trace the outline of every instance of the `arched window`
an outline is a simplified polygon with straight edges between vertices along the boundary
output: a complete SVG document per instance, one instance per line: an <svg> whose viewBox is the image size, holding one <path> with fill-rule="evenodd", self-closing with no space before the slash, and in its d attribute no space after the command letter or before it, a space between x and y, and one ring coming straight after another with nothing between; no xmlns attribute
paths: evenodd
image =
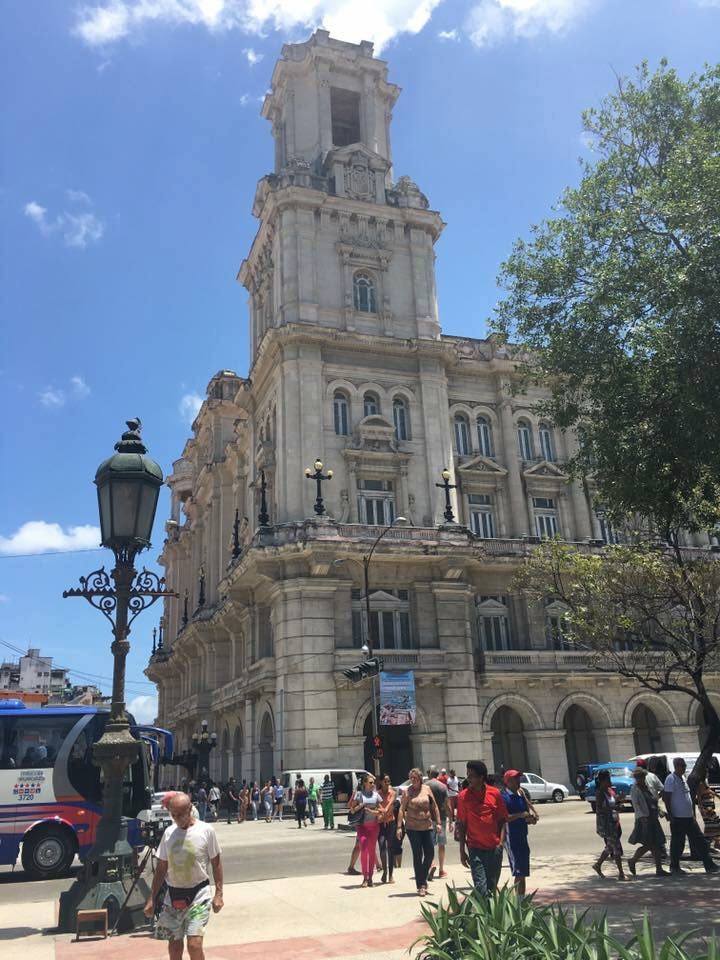
<svg viewBox="0 0 720 960"><path fill-rule="evenodd" d="M409 412L405 400L397 396L393 401L393 415L396 439L400 441L404 441L408 440L410 435L409 422Z"/></svg>
<svg viewBox="0 0 720 960"><path fill-rule="evenodd" d="M546 460L551 462L555 460L555 453L553 433L552 428L546 423L539 424L539 437L541 452L541 456Z"/></svg>
<svg viewBox="0 0 720 960"><path fill-rule="evenodd" d="M519 456L523 460L533 460L533 452L532 431L529 423L524 420L519 420L517 428Z"/></svg>
<svg viewBox="0 0 720 960"><path fill-rule="evenodd" d="M478 441L478 449L482 456L489 457L493 457L492 429L489 420L483 416L479 416L476 421Z"/></svg>
<svg viewBox="0 0 720 960"><path fill-rule="evenodd" d="M375 393L369 392L364 395L363 403L364 405L364 417L380 414L380 402L378 397Z"/></svg>
<svg viewBox="0 0 720 960"><path fill-rule="evenodd" d="M348 402L347 398L343 392L338 390L334 392L333 403L334 431L337 435L346 436L349 434L349 425Z"/></svg>
<svg viewBox="0 0 720 960"><path fill-rule="evenodd" d="M371 277L366 273L361 272L355 274L353 278L353 293L355 310L367 313L376 313L376 303L375 286Z"/></svg>
<svg viewBox="0 0 720 960"><path fill-rule="evenodd" d="M467 418L461 414L457 414L454 419L454 427L456 448L459 455L469 455L471 450L469 424Z"/></svg>

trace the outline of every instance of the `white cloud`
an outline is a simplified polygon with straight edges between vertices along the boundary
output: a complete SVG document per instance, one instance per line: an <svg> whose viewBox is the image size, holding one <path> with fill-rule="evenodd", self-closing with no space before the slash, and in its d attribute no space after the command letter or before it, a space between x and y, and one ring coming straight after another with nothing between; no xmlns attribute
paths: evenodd
<svg viewBox="0 0 720 960"><path fill-rule="evenodd" d="M77 248L83 248L101 239L105 229L103 221L91 210L64 210L53 218L49 218L47 209L33 200L24 205L24 213L38 228L45 237L57 233L62 236L66 246ZM71 205L85 207L91 205L91 200L84 191L66 190L66 197Z"/></svg>
<svg viewBox="0 0 720 960"><path fill-rule="evenodd" d="M478 46L489 46L506 38L533 37L542 32L561 33L579 19L591 5L597 4L600 0L483 0L470 11L465 28L472 42Z"/></svg>
<svg viewBox="0 0 720 960"><path fill-rule="evenodd" d="M335 37L349 41L372 40L378 53L393 37L403 32L418 33L429 20L434 9L442 0L366 0L361 5L354 0L106 0L102 2L87 3L80 8L74 31L86 44L96 47L106 46L132 34L136 34L149 25L167 26L190 25L217 31L239 28L247 34L261 36L269 30L292 32L298 29L309 30L322 25Z"/></svg>
<svg viewBox="0 0 720 960"><path fill-rule="evenodd" d="M66 399L65 391L61 389L49 386L45 390L40 392L38 396L42 405L51 408L58 408L64 406Z"/></svg>
<svg viewBox="0 0 720 960"><path fill-rule="evenodd" d="M240 96L239 101L240 105L244 107L249 103L251 99L250 95L245 93Z"/></svg>
<svg viewBox="0 0 720 960"><path fill-rule="evenodd" d="M152 723L156 719L158 710L158 700L157 696L149 695L138 695L131 700L127 706L128 713L131 713L137 723L142 724Z"/></svg>
<svg viewBox="0 0 720 960"><path fill-rule="evenodd" d="M4 604L9 603L10 599L8 595L4 594L0 594L0 604Z"/></svg>
<svg viewBox="0 0 720 960"><path fill-rule="evenodd" d="M181 417L188 425L192 425L198 413L203 402L203 398L195 392L191 392L183 395L179 404L179 412Z"/></svg>
<svg viewBox="0 0 720 960"><path fill-rule="evenodd" d="M79 398L86 398L91 392L90 388L82 377L78 375L76 375L70 378L70 383L74 393Z"/></svg>
<svg viewBox="0 0 720 960"><path fill-rule="evenodd" d="M453 29L451 30L447 30L439 31L437 35L439 39L444 40L450 40L455 41L459 39L459 33L457 29Z"/></svg>
<svg viewBox="0 0 720 960"><path fill-rule="evenodd" d="M0 554L10 556L25 554L34 554L50 552L64 552L85 549L93 549L99 547L101 534L99 528L91 525L71 526L64 530L60 524L41 521L28 521L9 537L0 537Z"/></svg>
<svg viewBox="0 0 720 960"><path fill-rule="evenodd" d="M253 48L246 48L242 50L246 57L248 62L251 67L262 61L264 55L256 52Z"/></svg>

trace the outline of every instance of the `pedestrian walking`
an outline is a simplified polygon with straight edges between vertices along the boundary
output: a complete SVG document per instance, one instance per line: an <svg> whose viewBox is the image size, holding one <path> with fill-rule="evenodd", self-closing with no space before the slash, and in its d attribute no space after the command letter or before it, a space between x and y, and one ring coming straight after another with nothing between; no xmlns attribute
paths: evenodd
<svg viewBox="0 0 720 960"><path fill-rule="evenodd" d="M252 816L252 820L255 821L259 819L261 800L261 795L259 786L257 782L253 781L250 788L250 811Z"/></svg>
<svg viewBox="0 0 720 960"><path fill-rule="evenodd" d="M266 822L271 822L273 805L273 799L270 781L266 781L260 792L263 814Z"/></svg>
<svg viewBox="0 0 720 960"><path fill-rule="evenodd" d="M304 824L307 828L307 815L308 791L302 779L296 780L294 791L294 802L296 817L299 830Z"/></svg>
<svg viewBox="0 0 720 960"><path fill-rule="evenodd" d="M445 861L447 838L447 820L449 808L448 798L449 796L446 782L441 779L442 775L435 766L428 769L428 779L425 783L430 789L436 802L440 818L440 827L432 834L433 846L437 849L438 861L437 869L439 878L444 878L448 875L445 870ZM434 877L436 869L434 859L427 874L430 882Z"/></svg>
<svg viewBox="0 0 720 960"><path fill-rule="evenodd" d="M505 847L516 894L523 897L526 892L526 879L530 874L530 849L528 839L529 825L537 823L539 818L530 798L520 785L522 773L514 769L506 771L503 780L504 786L501 794L507 810L507 824L505 832Z"/></svg>
<svg viewBox="0 0 720 960"><path fill-rule="evenodd" d="M397 826L396 791L392 788L390 776L386 774L380 778L378 789L381 799L380 809L378 818L379 826L379 834L378 838L382 870L381 883L394 883L393 875L394 869L394 855L393 850Z"/></svg>
<svg viewBox="0 0 720 960"><path fill-rule="evenodd" d="M663 797L670 821L671 836L670 847L670 872L677 875L684 873L679 862L684 850L686 838L689 842L692 856L703 861L706 872L713 873L720 869L712 860L709 845L696 821L693 804L686 776L686 764L684 758L676 757L673 761L674 770L665 780Z"/></svg>
<svg viewBox="0 0 720 960"><path fill-rule="evenodd" d="M320 787L315 781L314 777L310 777L308 785L308 812L311 824L314 824L318 814L318 803Z"/></svg>
<svg viewBox="0 0 720 960"><path fill-rule="evenodd" d="M238 815L238 822L241 823L245 822L249 806L250 800L249 790L246 781L243 781L243 784L239 794Z"/></svg>
<svg viewBox="0 0 720 960"><path fill-rule="evenodd" d="M474 887L484 897L495 892L500 876L504 838L508 812L499 790L487 782L488 772L484 762L472 760L467 763L467 786L458 794L456 827L460 844L460 856L462 865L470 868Z"/></svg>
<svg viewBox="0 0 720 960"><path fill-rule="evenodd" d="M201 783L196 790L195 801L199 814L199 819L204 822L206 821L208 808L208 794L206 789L204 783Z"/></svg>
<svg viewBox="0 0 720 960"><path fill-rule="evenodd" d="M374 775L366 773L363 777L360 789L355 793L349 804L350 813L356 816L361 814L357 822L357 839L360 849L360 855L363 878L362 887L373 887L373 877L376 861L376 850L379 832L379 812L381 800L376 788Z"/></svg>
<svg viewBox="0 0 720 960"><path fill-rule="evenodd" d="M595 800L596 808L596 832L604 840L604 848L599 858L593 865L593 870L602 877L602 865L607 859L611 859L615 862L620 880L626 880L622 864L623 850L621 840L622 831L617 806L615 792L611 785L611 777L608 770L600 770L595 776L596 790Z"/></svg>
<svg viewBox="0 0 720 960"><path fill-rule="evenodd" d="M273 796L274 810L272 819L282 822L283 818L283 812L285 793L282 785L277 780L273 788Z"/></svg>
<svg viewBox="0 0 720 960"><path fill-rule="evenodd" d="M329 774L325 774L323 782L320 788L320 795L324 825L324 829L334 830L334 800L335 788Z"/></svg>
<svg viewBox="0 0 720 960"><path fill-rule="evenodd" d="M668 873L662 868L663 853L666 843L664 832L660 824L657 798L647 785L648 771L642 767L638 767L633 771L634 783L630 791L630 797L633 808L635 820L634 828L628 839L630 843L640 846L628 861L628 867L631 874L636 877L636 865L645 853L650 852L654 858L656 875L664 877Z"/></svg>
<svg viewBox="0 0 720 960"><path fill-rule="evenodd" d="M412 850L417 892L423 898L427 893L428 874L433 858L433 832L440 829L440 814L433 793L429 787L423 783L422 771L414 767L409 773L410 784L403 793L399 811L396 835L402 831L402 827L405 826Z"/></svg>
<svg viewBox="0 0 720 960"><path fill-rule="evenodd" d="M450 769L446 784L448 791L449 810L448 813L449 826L452 830L455 821L457 804L457 799L460 788L460 783L454 769Z"/></svg>
<svg viewBox="0 0 720 960"><path fill-rule="evenodd" d="M169 960L181 959L185 940L191 960L204 960L203 937L212 911L218 913L223 907L223 874L220 847L213 827L196 819L192 813L192 802L186 794L175 793L167 805L174 823L164 831L157 853L157 861L150 894L144 908L145 917L153 917L155 902L163 885L167 879L167 888L156 930L156 938L168 940ZM211 894L209 870L211 864L215 890Z"/></svg>
<svg viewBox="0 0 720 960"><path fill-rule="evenodd" d="M219 816L219 806L221 798L221 792L216 782L213 781L208 792L208 800L210 807L212 821L217 821Z"/></svg>
<svg viewBox="0 0 720 960"><path fill-rule="evenodd" d="M239 794L235 780L232 776L227 785L225 792L226 801L227 823L230 824L233 818L239 822Z"/></svg>

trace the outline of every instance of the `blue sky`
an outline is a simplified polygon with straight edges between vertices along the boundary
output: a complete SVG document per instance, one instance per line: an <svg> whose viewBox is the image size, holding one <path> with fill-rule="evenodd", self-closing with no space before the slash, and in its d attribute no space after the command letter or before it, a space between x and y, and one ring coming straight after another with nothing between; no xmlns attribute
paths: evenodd
<svg viewBox="0 0 720 960"><path fill-rule="evenodd" d="M85 674L110 677L109 633L104 619L81 600L62 600L61 591L110 558L102 552L38 554L96 543L97 509L92 477L131 415L143 417L147 446L165 469L180 455L197 402L209 378L222 367L248 371L246 296L233 278L257 228L250 211L256 181L272 167L272 141L259 106L283 41L303 39L320 24L344 40L373 39L390 65L390 78L404 88L393 121L395 175L410 174L449 224L437 247L440 311L444 332L481 336L497 295L495 276L514 239L547 214L564 186L577 180L582 144L580 113L612 89L615 73L629 73L642 58L654 63L664 56L685 76L718 56L720 0L368 0L84 0L25 0L4 5L0 53L2 165L0 200L2 224L0 397L5 414L0 440L0 641L22 648L33 645ZM138 617L131 637L128 700L153 694L142 674L159 608ZM161 503L154 540L160 546L165 508ZM0 659L13 652L0 644Z"/></svg>

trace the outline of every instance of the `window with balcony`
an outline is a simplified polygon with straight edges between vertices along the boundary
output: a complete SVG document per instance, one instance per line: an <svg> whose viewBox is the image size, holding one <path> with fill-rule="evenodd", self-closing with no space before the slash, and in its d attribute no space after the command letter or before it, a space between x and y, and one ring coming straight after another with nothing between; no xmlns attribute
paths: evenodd
<svg viewBox="0 0 720 960"><path fill-rule="evenodd" d="M274 649L272 627L270 616L270 608L266 606L260 606L257 610L257 643L258 659L262 659L274 656Z"/></svg>
<svg viewBox="0 0 720 960"><path fill-rule="evenodd" d="M548 645L551 649L558 651L575 650L575 645L569 636L568 627L566 619L566 611L560 603L553 603L546 608L546 630Z"/></svg>
<svg viewBox="0 0 720 960"><path fill-rule="evenodd" d="M395 436L398 441L406 441L410 438L409 417L409 413L406 401L403 398L397 397L393 401L393 416L395 431Z"/></svg>
<svg viewBox="0 0 720 960"><path fill-rule="evenodd" d="M521 460L528 461L533 459L533 450L532 429L529 423L524 420L520 420L517 427L518 447L520 458Z"/></svg>
<svg viewBox="0 0 720 960"><path fill-rule="evenodd" d="M467 418L461 414L457 414L454 419L454 429L456 450L459 455L468 455L471 453L470 432Z"/></svg>
<svg viewBox="0 0 720 960"><path fill-rule="evenodd" d="M542 458L550 462L554 462L556 458L553 430L546 422L539 425L539 438Z"/></svg>
<svg viewBox="0 0 720 960"><path fill-rule="evenodd" d="M542 497L533 497L532 500L535 518L536 535L541 538L552 538L558 535L558 527L557 512L554 498Z"/></svg>
<svg viewBox="0 0 720 960"><path fill-rule="evenodd" d="M495 525L493 505L493 499L491 495L479 494L468 494L468 500L471 530L478 536L484 538L495 538Z"/></svg>
<svg viewBox="0 0 720 960"><path fill-rule="evenodd" d="M478 441L478 447L480 454L486 457L493 457L494 454L491 423L485 416L479 416L476 421Z"/></svg>
<svg viewBox="0 0 720 960"><path fill-rule="evenodd" d="M358 519L360 523L385 526L392 523L395 517L395 495L393 481L388 480L360 479L358 483Z"/></svg>
<svg viewBox="0 0 720 960"><path fill-rule="evenodd" d="M482 648L485 652L499 652L511 649L511 637L507 599L503 596L480 596L477 602L477 622L480 641Z"/></svg>
<svg viewBox="0 0 720 960"><path fill-rule="evenodd" d="M334 428L336 434L342 436L347 436L349 433L349 406L347 396L341 391L336 391L333 398L333 406Z"/></svg>
<svg viewBox="0 0 720 960"><path fill-rule="evenodd" d="M411 633L409 606L409 591L401 588L391 590L377 590L370 593L370 634L374 648L381 650L400 650L414 649L415 645ZM359 648L367 641L367 614L365 597L361 590L352 590L352 624L354 645Z"/></svg>

